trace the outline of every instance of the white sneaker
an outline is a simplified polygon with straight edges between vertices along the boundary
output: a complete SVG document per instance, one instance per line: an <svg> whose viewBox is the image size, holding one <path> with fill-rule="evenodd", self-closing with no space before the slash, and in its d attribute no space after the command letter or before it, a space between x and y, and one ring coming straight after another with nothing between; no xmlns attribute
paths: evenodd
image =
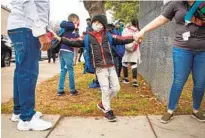
<svg viewBox="0 0 205 138"><path fill-rule="evenodd" d="M37 131L41 131L50 129L52 127L52 123L48 122L34 116L33 116L31 120L29 121L24 121L20 120L17 126L17 129L23 131L27 131L32 130Z"/></svg>
<svg viewBox="0 0 205 138"><path fill-rule="evenodd" d="M11 121L16 122L18 122L20 119L20 114L18 115L12 114ZM38 118L40 118L44 115L40 112L36 111L37 112L33 115L36 116Z"/></svg>

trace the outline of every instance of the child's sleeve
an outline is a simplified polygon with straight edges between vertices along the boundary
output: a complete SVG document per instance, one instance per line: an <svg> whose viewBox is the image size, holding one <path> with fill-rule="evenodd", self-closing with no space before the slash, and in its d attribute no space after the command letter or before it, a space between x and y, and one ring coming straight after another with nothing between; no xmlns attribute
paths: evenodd
<svg viewBox="0 0 205 138"><path fill-rule="evenodd" d="M69 47L76 47L77 48L84 47L84 41L85 40L81 39L74 40L63 37L61 39L61 43L67 45Z"/></svg>
<svg viewBox="0 0 205 138"><path fill-rule="evenodd" d="M112 39L113 45L122 45L132 43L134 40L133 36L126 36L112 35Z"/></svg>
<svg viewBox="0 0 205 138"><path fill-rule="evenodd" d="M75 28L75 24L74 26L73 22L62 21L60 25L60 27L65 29L68 30L74 30Z"/></svg>

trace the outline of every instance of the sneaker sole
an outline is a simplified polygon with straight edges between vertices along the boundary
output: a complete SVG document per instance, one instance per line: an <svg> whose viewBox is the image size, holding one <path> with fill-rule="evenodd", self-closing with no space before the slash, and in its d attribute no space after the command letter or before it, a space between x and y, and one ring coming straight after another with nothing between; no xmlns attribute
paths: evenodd
<svg viewBox="0 0 205 138"><path fill-rule="evenodd" d="M70 96L78 96L80 94L76 93L78 94L70 94Z"/></svg>
<svg viewBox="0 0 205 138"><path fill-rule="evenodd" d="M192 117L200 122L204 123L205 121L205 120L201 120L196 117L197 116L191 115Z"/></svg>
<svg viewBox="0 0 205 138"><path fill-rule="evenodd" d="M112 120L110 120L105 117L103 118L109 122L117 122L117 118L116 118Z"/></svg>
<svg viewBox="0 0 205 138"><path fill-rule="evenodd" d="M138 87L140 86L138 85L132 85L132 86L137 88Z"/></svg>
<svg viewBox="0 0 205 138"><path fill-rule="evenodd" d="M18 130L23 131L44 131L48 130L52 128L52 126L50 127L42 129L44 128L40 129L42 128L35 129L31 128L21 128L17 127Z"/></svg>
<svg viewBox="0 0 205 138"><path fill-rule="evenodd" d="M11 119L12 122L19 122L21 120L19 119Z"/></svg>
<svg viewBox="0 0 205 138"><path fill-rule="evenodd" d="M167 121L161 120L160 122L164 124L166 124L170 122L170 121L174 119L174 116L170 118L171 119Z"/></svg>
<svg viewBox="0 0 205 138"><path fill-rule="evenodd" d="M57 96L64 96L65 94L66 93L62 94L57 94Z"/></svg>
<svg viewBox="0 0 205 138"><path fill-rule="evenodd" d="M131 83L129 82L123 82L121 83L127 84Z"/></svg>
<svg viewBox="0 0 205 138"><path fill-rule="evenodd" d="M97 104L97 108L103 112L104 114L105 112L105 110L103 109Z"/></svg>

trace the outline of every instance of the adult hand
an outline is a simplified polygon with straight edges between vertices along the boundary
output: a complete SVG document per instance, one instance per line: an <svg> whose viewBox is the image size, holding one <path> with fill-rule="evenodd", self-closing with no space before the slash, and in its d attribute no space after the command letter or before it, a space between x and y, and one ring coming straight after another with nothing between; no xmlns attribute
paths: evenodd
<svg viewBox="0 0 205 138"><path fill-rule="evenodd" d="M135 34L134 33L134 38L137 43L140 44L142 41L144 37L144 33L145 35L144 31L141 31L139 32Z"/></svg>
<svg viewBox="0 0 205 138"><path fill-rule="evenodd" d="M51 41L47 35L48 34L44 34L44 35L39 36L39 40L41 45L41 49L39 50L46 51L50 48L51 42Z"/></svg>

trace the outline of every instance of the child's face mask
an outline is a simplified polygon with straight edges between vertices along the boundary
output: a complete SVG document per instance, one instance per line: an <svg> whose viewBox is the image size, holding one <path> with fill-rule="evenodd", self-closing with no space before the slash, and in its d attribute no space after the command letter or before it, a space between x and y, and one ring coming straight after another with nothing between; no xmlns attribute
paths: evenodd
<svg viewBox="0 0 205 138"><path fill-rule="evenodd" d="M103 25L100 23L92 23L92 29L97 32L99 32L103 30Z"/></svg>

